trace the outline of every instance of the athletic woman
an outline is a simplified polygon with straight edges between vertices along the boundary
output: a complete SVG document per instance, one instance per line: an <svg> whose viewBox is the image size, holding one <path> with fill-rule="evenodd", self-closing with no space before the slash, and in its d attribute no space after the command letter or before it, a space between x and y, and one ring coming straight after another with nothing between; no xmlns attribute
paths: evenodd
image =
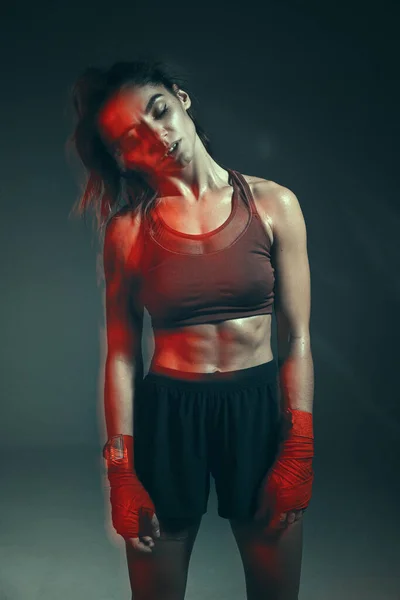
<svg viewBox="0 0 400 600"><path fill-rule="evenodd" d="M211 474L215 480L219 516L228 519L242 559L248 600L297 600L301 573L303 513L311 499L314 453L312 415L314 377L309 328L310 312L310 281L305 222L296 194L275 182L224 167L213 158L208 138L194 117L190 95L162 64L149 61L121 62L108 69L89 68L76 82L73 93L77 122L72 139L89 177L77 211L81 213L93 206L104 229L103 263L106 288L107 349L104 396L107 439L103 451L109 481L113 527L125 540L132 597L136 600L182 600L185 595L190 557L203 514L206 514ZM143 379L141 345L144 308L149 312L154 336L154 352L148 372ZM278 348L276 361L271 350L271 317L275 310Z"/></svg>

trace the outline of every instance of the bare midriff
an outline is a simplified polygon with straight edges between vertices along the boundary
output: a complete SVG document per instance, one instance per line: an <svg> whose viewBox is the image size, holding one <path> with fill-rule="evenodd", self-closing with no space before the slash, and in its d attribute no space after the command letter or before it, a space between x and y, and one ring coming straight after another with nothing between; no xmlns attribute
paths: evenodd
<svg viewBox="0 0 400 600"><path fill-rule="evenodd" d="M155 348L151 364L151 372L157 372L157 366L186 372L207 373L235 371L252 367L271 361L273 357L271 346L271 314L266 314L243 318L233 319L211 324L204 324L184 327L174 330L157 330L154 335Z"/></svg>

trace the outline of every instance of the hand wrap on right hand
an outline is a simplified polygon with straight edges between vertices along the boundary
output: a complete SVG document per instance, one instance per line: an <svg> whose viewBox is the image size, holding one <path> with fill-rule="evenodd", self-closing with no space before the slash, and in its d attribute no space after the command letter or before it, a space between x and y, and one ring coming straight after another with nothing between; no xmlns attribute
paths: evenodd
<svg viewBox="0 0 400 600"><path fill-rule="evenodd" d="M133 458L133 437L121 434L109 439L103 449L103 455L107 462L107 474L110 484L110 498L112 510L112 522L116 532L126 539L139 537L139 520L140 512L147 513L150 522L155 512L155 507L148 493L140 482L134 469Z"/></svg>

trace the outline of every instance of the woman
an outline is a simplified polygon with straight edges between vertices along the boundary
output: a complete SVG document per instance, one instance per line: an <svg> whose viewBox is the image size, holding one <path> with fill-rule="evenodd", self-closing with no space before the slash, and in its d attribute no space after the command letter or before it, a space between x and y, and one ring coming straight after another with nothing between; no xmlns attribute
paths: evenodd
<svg viewBox="0 0 400 600"><path fill-rule="evenodd" d="M78 119L72 140L88 174L88 182L77 212L96 206L101 226L106 224L103 255L106 286L107 356L105 371L105 410L108 439L103 450L109 479L113 526L125 540L133 599L184 599L190 558L202 516L206 512L211 473L215 480L219 515L229 520L243 563L248 600L298 598L302 550L302 515L311 498L313 445L312 411L313 397L313 365L309 335L310 283L305 224L297 198L291 191L273 182L225 168L212 159L208 138L193 116L190 96L159 62L118 63L108 70L88 69L74 86L74 101ZM148 374L142 379L141 342L144 306L151 315L155 348ZM271 350L271 319L274 305L278 328L278 369ZM127 204L108 218L122 197Z"/></svg>

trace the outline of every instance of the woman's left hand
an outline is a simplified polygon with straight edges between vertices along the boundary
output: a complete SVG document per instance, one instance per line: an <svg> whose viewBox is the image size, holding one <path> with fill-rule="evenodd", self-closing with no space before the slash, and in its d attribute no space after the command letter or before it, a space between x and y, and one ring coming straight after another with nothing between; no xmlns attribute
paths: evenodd
<svg viewBox="0 0 400 600"><path fill-rule="evenodd" d="M262 482L258 496L258 507L254 519L268 519L268 529L280 529L300 520L309 503L311 497L313 478L312 459L278 458Z"/></svg>

